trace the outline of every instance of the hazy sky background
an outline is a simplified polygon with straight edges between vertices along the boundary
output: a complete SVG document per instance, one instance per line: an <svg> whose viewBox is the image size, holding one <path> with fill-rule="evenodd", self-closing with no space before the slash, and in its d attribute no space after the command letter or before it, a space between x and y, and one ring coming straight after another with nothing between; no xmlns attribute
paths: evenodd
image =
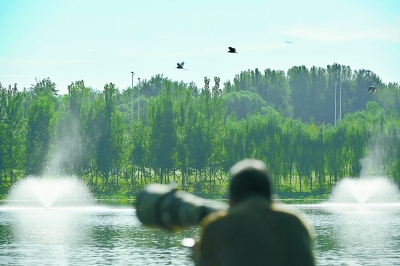
<svg viewBox="0 0 400 266"><path fill-rule="evenodd" d="M304 65L309 68L313 66L322 67L336 63L347 65L354 69L369 69L378 75L385 83L394 82L400 83L400 0L377 1L363 0L324 1L320 0L287 1L249 0L242 1L228 0L209 1L171 0L160 1L150 0L134 1L116 0L112 1L100 0L34 0L0 0L0 82L5 86L17 83L20 90L35 83L35 79L49 78L56 83L60 94L67 94L67 86L76 80L84 80L86 85L102 90L106 83L113 82L121 91L132 85L131 71L135 71L134 86L138 78L147 79L157 74L162 74L170 79L187 82L194 81L199 87L203 87L203 78L219 76L222 82L231 80L242 71L257 68L261 71L267 68L286 71L293 66ZM176 70L176 63L183 61L187 70ZM227 54L228 46L236 47L238 54ZM285 41L294 42L289 45Z"/></svg>

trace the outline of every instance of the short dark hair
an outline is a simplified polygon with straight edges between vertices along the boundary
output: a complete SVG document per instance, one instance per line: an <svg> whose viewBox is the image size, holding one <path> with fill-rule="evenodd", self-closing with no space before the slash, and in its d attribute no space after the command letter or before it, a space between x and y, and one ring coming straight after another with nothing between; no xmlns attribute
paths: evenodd
<svg viewBox="0 0 400 266"><path fill-rule="evenodd" d="M241 161L240 161L230 168L229 172L230 178L230 184L229 189L230 199L237 203L252 196L263 196L267 198L267 199L271 199L271 180L272 176L266 165L262 161L253 159L246 159Z"/></svg>

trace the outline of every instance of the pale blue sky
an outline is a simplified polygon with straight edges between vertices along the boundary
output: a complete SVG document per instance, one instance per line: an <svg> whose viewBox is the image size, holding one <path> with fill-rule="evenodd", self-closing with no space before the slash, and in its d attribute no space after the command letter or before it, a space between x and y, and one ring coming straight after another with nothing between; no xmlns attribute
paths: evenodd
<svg viewBox="0 0 400 266"><path fill-rule="evenodd" d="M76 0L0 0L0 82L5 86L17 83L20 90L35 83L35 78L42 79L48 77L57 84L57 88L61 94L67 93L67 85L78 80L84 80L86 85L102 90L105 83L112 82L121 90L131 85L131 71L135 72L134 85L138 78L147 79L159 73L173 80L194 81L199 87L203 87L203 78L219 76L222 83L244 70L258 68L262 71L267 68L287 71L290 67L299 65L323 67L335 63L347 65L354 69L369 69L381 77L384 82L400 82L400 0L376 1L365 0L339 1L307 0L301 1L213 0L209 1L171 0L158 1L152 0L134 1ZM176 70L176 63L183 61L187 70ZM237 48L238 54L228 54L228 45ZM285 41L294 42L289 45Z"/></svg>

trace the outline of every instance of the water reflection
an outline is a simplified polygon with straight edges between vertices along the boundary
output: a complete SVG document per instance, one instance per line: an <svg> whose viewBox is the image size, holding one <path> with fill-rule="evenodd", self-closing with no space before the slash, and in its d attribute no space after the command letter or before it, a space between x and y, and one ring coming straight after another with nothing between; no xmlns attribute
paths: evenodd
<svg viewBox="0 0 400 266"><path fill-rule="evenodd" d="M398 265L400 261L400 233L398 229L400 224L400 205L396 204L385 204L379 206L375 204L365 205L354 205L346 206L346 204L339 205L323 204L317 205L301 205L297 206L300 210L304 212L313 226L315 231L317 265Z"/></svg>
<svg viewBox="0 0 400 266"><path fill-rule="evenodd" d="M0 206L0 264L35 265L137 265L193 265L190 259L190 249L180 245L183 238L196 238L199 232L197 227L173 233L166 231L144 227L138 220L131 206L98 206L79 208L50 208L22 209ZM395 204L380 206L375 205L353 206L338 206L321 203L319 204L303 204L285 205L285 207L301 211L314 228L317 265L398 265L400 260L400 206Z"/></svg>
<svg viewBox="0 0 400 266"><path fill-rule="evenodd" d="M189 250L179 244L182 238L195 236L198 230L195 228L175 233L146 228L140 224L132 208L113 208L96 206L88 208L56 208L14 209L7 207L0 208L0 264L37 265L68 265L72 264L81 265L113 265L117 264L138 265L191 265Z"/></svg>

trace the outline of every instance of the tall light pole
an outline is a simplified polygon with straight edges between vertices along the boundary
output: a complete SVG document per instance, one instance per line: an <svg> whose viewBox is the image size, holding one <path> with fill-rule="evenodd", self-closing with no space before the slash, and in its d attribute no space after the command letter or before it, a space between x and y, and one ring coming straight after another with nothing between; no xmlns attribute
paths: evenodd
<svg viewBox="0 0 400 266"><path fill-rule="evenodd" d="M138 78L139 85L138 88L138 123L139 125L140 110L140 78Z"/></svg>
<svg viewBox="0 0 400 266"><path fill-rule="evenodd" d="M132 131L132 126L133 112L133 78L135 73L133 71L131 72L132 76L132 87L131 85L132 92L132 101L131 116L131 129Z"/></svg>
<svg viewBox="0 0 400 266"><path fill-rule="evenodd" d="M341 82L342 84L341 79L341 72L339 78L340 79L339 82L339 121L341 121L342 114L341 109L342 111L341 104ZM335 127L336 126L337 114L337 101L336 103L337 97L337 92L336 88L337 86L337 82L335 82L335 121L334 119L335 123Z"/></svg>
<svg viewBox="0 0 400 266"><path fill-rule="evenodd" d="M341 109L342 109L341 106L341 74L340 77L340 94L339 92L340 96L339 103L340 103L339 110L339 119L341 122L341 116L342 118L341 112L342 114Z"/></svg>

